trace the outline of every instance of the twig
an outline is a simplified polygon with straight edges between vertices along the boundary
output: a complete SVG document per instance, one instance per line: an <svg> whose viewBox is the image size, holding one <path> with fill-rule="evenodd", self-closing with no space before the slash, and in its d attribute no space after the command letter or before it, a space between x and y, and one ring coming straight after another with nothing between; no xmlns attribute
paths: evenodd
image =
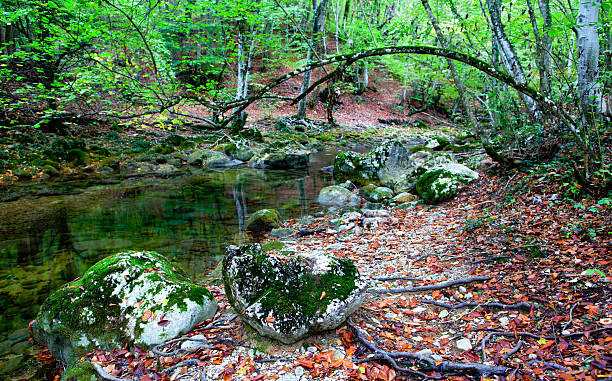
<svg viewBox="0 0 612 381"><path fill-rule="evenodd" d="M569 319L567 323L562 327L562 331L564 331L572 324L573 318L573 311L575 308L580 302L576 302L570 309L569 314Z"/></svg>
<svg viewBox="0 0 612 381"><path fill-rule="evenodd" d="M294 361L293 359L287 358L261 358L257 359L257 357L254 361L258 363L262 363L279 362L287 362Z"/></svg>
<svg viewBox="0 0 612 381"><path fill-rule="evenodd" d="M532 360L528 363L533 366L541 364L541 365L550 367L554 369L565 371L569 370L565 367L561 365L555 363L549 362L541 362L537 360Z"/></svg>
<svg viewBox="0 0 612 381"><path fill-rule="evenodd" d="M511 356L518 352L524 343L524 341L523 340L519 340L515 346L508 352L505 354L504 355L502 358L503 361L507 361Z"/></svg>
<svg viewBox="0 0 612 381"><path fill-rule="evenodd" d="M505 304L496 302L486 303L468 302L464 302L452 305L446 303L429 300L421 300L422 303L435 305L441 307L449 309L457 309L465 307L489 307L503 309L522 309L520 308L531 309L532 305L524 302L512 304Z"/></svg>
<svg viewBox="0 0 612 381"><path fill-rule="evenodd" d="M486 262L493 261L500 259L509 259L509 256L505 255L496 255L498 256L488 257L490 258L485 258L471 262L468 264L473 265L478 264Z"/></svg>
<svg viewBox="0 0 612 381"><path fill-rule="evenodd" d="M101 365L97 363L91 362L91 363L93 367L101 378L105 380L112 381L123 381L134 380L131 378L124 378L126 379L116 377L111 375L105 371Z"/></svg>
<svg viewBox="0 0 612 381"><path fill-rule="evenodd" d="M205 343L199 348L204 348L208 349L213 347L209 345L206 345L207 341L202 339L194 339L190 337L184 336L175 339L167 340L153 347L151 350L155 355L162 357L168 357L173 356L181 352L187 351L181 348L178 348L172 351L165 352L158 348L175 343L186 341L192 341Z"/></svg>
<svg viewBox="0 0 612 381"><path fill-rule="evenodd" d="M507 337L527 337L535 339L539 339L543 338L549 340L554 340L554 336L550 335L541 335L535 334L528 332L510 332L498 331L494 329L490 328L475 328L474 331L488 331L494 333L495 335ZM565 338L571 337L588 335L612 329L612 325L608 325L601 328L596 329L588 331L577 332L558 336Z"/></svg>
<svg viewBox="0 0 612 381"><path fill-rule="evenodd" d="M413 292L436 290L442 289L456 285L469 283L479 281L484 281L492 279L490 276L477 276L475 277L464 278L448 281L442 282L437 284L425 286L419 286L399 288L389 289L369 289L368 292L376 294L394 293Z"/></svg>

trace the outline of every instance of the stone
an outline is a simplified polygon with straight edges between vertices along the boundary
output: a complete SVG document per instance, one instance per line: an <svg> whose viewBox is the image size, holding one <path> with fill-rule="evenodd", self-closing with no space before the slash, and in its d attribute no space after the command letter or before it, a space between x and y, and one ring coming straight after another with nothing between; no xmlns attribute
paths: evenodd
<svg viewBox="0 0 612 381"><path fill-rule="evenodd" d="M295 233L295 229L289 228L275 228L270 231L270 237L275 238L284 238L292 235Z"/></svg>
<svg viewBox="0 0 612 381"><path fill-rule="evenodd" d="M395 140L390 140L373 149L363 156L351 151L341 153L334 159L334 176L337 181L342 181L349 180L354 183L362 186L372 183L379 185L390 186L410 168L410 151L402 142Z"/></svg>
<svg viewBox="0 0 612 381"><path fill-rule="evenodd" d="M261 169L299 169L308 167L309 163L309 156L310 152L304 150L286 149L271 149L255 155L249 162L251 167Z"/></svg>
<svg viewBox="0 0 612 381"><path fill-rule="evenodd" d="M417 196L413 194L406 192L404 192L399 194L392 198L392 199L395 203L400 204L417 200Z"/></svg>
<svg viewBox="0 0 612 381"><path fill-rule="evenodd" d="M186 340L181 343L181 349L187 351L197 351L198 349L207 348L208 346L208 339L203 335L199 334L197 335L191 336Z"/></svg>
<svg viewBox="0 0 612 381"><path fill-rule="evenodd" d="M223 275L226 295L232 307L245 321L262 335L267 336L287 344L292 343L315 333L336 328L362 304L369 284L367 278L360 276L353 262L345 258L335 258L321 252L301 253L295 256L267 255L259 245L228 246L223 262Z"/></svg>
<svg viewBox="0 0 612 381"><path fill-rule="evenodd" d="M48 347L55 358L66 364L70 365L83 354L93 349L109 349L126 344L134 344L144 348L155 345L189 331L196 325L214 316L218 305L210 291L191 282L185 272L158 253L145 251L127 251L105 258L88 269L82 277L65 285L49 297L42 305L33 325L33 336L37 342Z"/></svg>
<svg viewBox="0 0 612 381"><path fill-rule="evenodd" d="M416 187L418 193L426 204L437 204L441 202L447 201L453 198L463 186L478 178L478 174L463 165L454 163L447 163L429 170L419 177Z"/></svg>
<svg viewBox="0 0 612 381"><path fill-rule="evenodd" d="M337 186L329 186L321 189L317 201L320 204L326 206L351 206L356 207L360 205L361 201L360 197L343 187L335 185Z"/></svg>
<svg viewBox="0 0 612 381"><path fill-rule="evenodd" d="M379 203L391 199L393 196L393 191L386 187L379 187L373 184L369 184L361 188L360 191L364 198L372 202Z"/></svg>
<svg viewBox="0 0 612 381"><path fill-rule="evenodd" d="M468 351L472 349L472 345L469 339L465 338L464 338L457 340L456 344L457 348L464 351Z"/></svg>
<svg viewBox="0 0 612 381"><path fill-rule="evenodd" d="M274 209L261 209L252 214L247 221L245 228L248 231L259 234L271 231L272 229L280 227L281 224L279 212Z"/></svg>
<svg viewBox="0 0 612 381"><path fill-rule="evenodd" d="M231 152L230 156L234 159L242 161L247 162L252 159L255 154L251 148L247 147L238 147L233 151Z"/></svg>
<svg viewBox="0 0 612 381"><path fill-rule="evenodd" d="M186 161L188 165L195 166L201 166L203 162L203 161L206 157L206 151L201 149L196 149L188 156Z"/></svg>

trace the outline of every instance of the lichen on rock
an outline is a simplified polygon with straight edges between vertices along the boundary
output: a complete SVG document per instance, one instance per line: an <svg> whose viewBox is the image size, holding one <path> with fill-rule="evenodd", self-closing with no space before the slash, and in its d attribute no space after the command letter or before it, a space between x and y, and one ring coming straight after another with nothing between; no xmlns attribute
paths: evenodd
<svg viewBox="0 0 612 381"><path fill-rule="evenodd" d="M361 305L368 285L367 280L360 276L353 262L347 259L331 257L321 252L316 252L291 256L277 256L267 255L259 245L228 246L223 262L223 274L226 294L230 303L234 309L244 320L261 334L286 343L292 343L314 333L336 328Z"/></svg>
<svg viewBox="0 0 612 381"><path fill-rule="evenodd" d="M463 186L478 178L478 174L463 165L455 163L446 163L438 166L433 169L427 171L420 176L416 184L416 189L418 193L423 199L426 204L435 204L452 199Z"/></svg>
<svg viewBox="0 0 612 381"><path fill-rule="evenodd" d="M33 334L36 341L48 347L55 358L69 365L81 355L94 348L108 349L128 343L145 347L157 344L187 332L197 324L214 316L217 309L217 304L211 292L205 288L191 283L185 272L157 253L144 251L129 251L110 256L98 262L86 271L82 277L67 284L50 296L43 304L33 326Z"/></svg>

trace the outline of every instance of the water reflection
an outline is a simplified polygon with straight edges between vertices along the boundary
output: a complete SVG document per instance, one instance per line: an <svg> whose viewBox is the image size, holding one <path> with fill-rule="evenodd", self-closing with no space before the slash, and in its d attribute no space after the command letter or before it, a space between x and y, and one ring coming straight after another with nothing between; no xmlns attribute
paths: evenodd
<svg viewBox="0 0 612 381"><path fill-rule="evenodd" d="M331 179L324 177L319 169L333 160L334 153L318 153L311 157L313 165L309 170L291 171L266 171L241 168L218 172L201 172L179 178L162 180L157 178L128 180L116 185L91 187L79 194L45 197L1 203L0 209L0 360L23 353L24 347L17 345L24 336L23 330L15 337L15 332L26 327L48 295L63 284L79 276L91 265L105 256L123 250L137 249L157 251L179 262L195 281L203 280L222 256L225 245L237 238L243 229L246 216L260 208L269 207L278 209L283 217L296 217L312 213L317 206L312 202L321 187L329 184Z"/></svg>

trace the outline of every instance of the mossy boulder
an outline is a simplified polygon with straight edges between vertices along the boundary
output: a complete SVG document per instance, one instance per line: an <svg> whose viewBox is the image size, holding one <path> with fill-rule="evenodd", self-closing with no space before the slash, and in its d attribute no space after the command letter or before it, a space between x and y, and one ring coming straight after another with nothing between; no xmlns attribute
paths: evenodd
<svg viewBox="0 0 612 381"><path fill-rule="evenodd" d="M361 201L360 197L344 187L336 185L322 188L319 194L317 201L320 204L326 206L351 206L356 207L360 205Z"/></svg>
<svg viewBox="0 0 612 381"><path fill-rule="evenodd" d="M281 224L279 212L274 209L261 209L252 214L248 220L246 224L246 230L256 233L263 233L271 231L272 229L280 227Z"/></svg>
<svg viewBox="0 0 612 381"><path fill-rule="evenodd" d="M384 201L389 200L393 197L393 192L390 188L384 187L379 187L373 184L368 185L360 189L360 193L369 201L379 203Z"/></svg>
<svg viewBox="0 0 612 381"><path fill-rule="evenodd" d="M186 142L187 138L178 134L171 134L163 141L168 145L179 147L185 140Z"/></svg>
<svg viewBox="0 0 612 381"><path fill-rule="evenodd" d="M195 141L191 140L187 139L189 140L185 140L179 144L178 149L182 151L191 150L195 149L197 146L198 145Z"/></svg>
<svg viewBox="0 0 612 381"><path fill-rule="evenodd" d="M73 166L81 166L89 164L91 160L89 156L86 152L82 150L77 148L78 149L72 149L66 152L66 160Z"/></svg>
<svg viewBox="0 0 612 381"><path fill-rule="evenodd" d="M209 290L191 283L186 273L157 252L129 251L107 257L89 268L82 277L67 284L47 298L40 310L33 325L33 336L37 342L48 347L55 358L70 366L83 354L95 348L108 349L126 344L133 344L143 347L155 345L189 331L197 324L213 317L217 309L217 303Z"/></svg>
<svg viewBox="0 0 612 381"><path fill-rule="evenodd" d="M393 187L398 180L412 167L410 147L399 141L395 140L390 140L377 147L366 154L362 155L350 151L339 154L334 161L334 169L333 174L336 181L340 182L348 180L356 184L363 186L371 183L389 187Z"/></svg>
<svg viewBox="0 0 612 381"><path fill-rule="evenodd" d="M226 295L232 307L245 321L262 335L267 336L287 344L292 343L315 333L336 328L362 304L368 285L366 278L360 276L353 262L345 258L334 258L321 252L305 253L294 256L270 255L265 254L259 245L247 245L245 246L228 246L223 262L223 275Z"/></svg>
<svg viewBox="0 0 612 381"><path fill-rule="evenodd" d="M449 164L457 162L453 154L444 152L431 153L426 151L421 151L413 154L411 157L412 162L411 167L399 180L394 187L395 193L411 192L415 191L418 179L426 172L431 169L439 168L442 165Z"/></svg>
<svg viewBox="0 0 612 381"><path fill-rule="evenodd" d="M460 164L451 163L442 165L434 169L429 170L419 177L416 186L416 190L426 204L437 204L452 199L464 185L478 178L478 174L465 166Z"/></svg>
<svg viewBox="0 0 612 381"><path fill-rule="evenodd" d="M238 160L230 158L221 152L199 149L195 149L187 158L187 164L193 166L202 166L210 168L226 168L242 164L242 162Z"/></svg>
<svg viewBox="0 0 612 381"><path fill-rule="evenodd" d="M309 163L309 156L310 152L303 150L299 150L287 148L282 149L269 149L255 155L249 162L251 167L261 169L299 169L308 167Z"/></svg>
<svg viewBox="0 0 612 381"><path fill-rule="evenodd" d="M239 136L244 139L257 142L263 142L264 140L262 133L258 129L254 128L245 128L240 131Z"/></svg>

